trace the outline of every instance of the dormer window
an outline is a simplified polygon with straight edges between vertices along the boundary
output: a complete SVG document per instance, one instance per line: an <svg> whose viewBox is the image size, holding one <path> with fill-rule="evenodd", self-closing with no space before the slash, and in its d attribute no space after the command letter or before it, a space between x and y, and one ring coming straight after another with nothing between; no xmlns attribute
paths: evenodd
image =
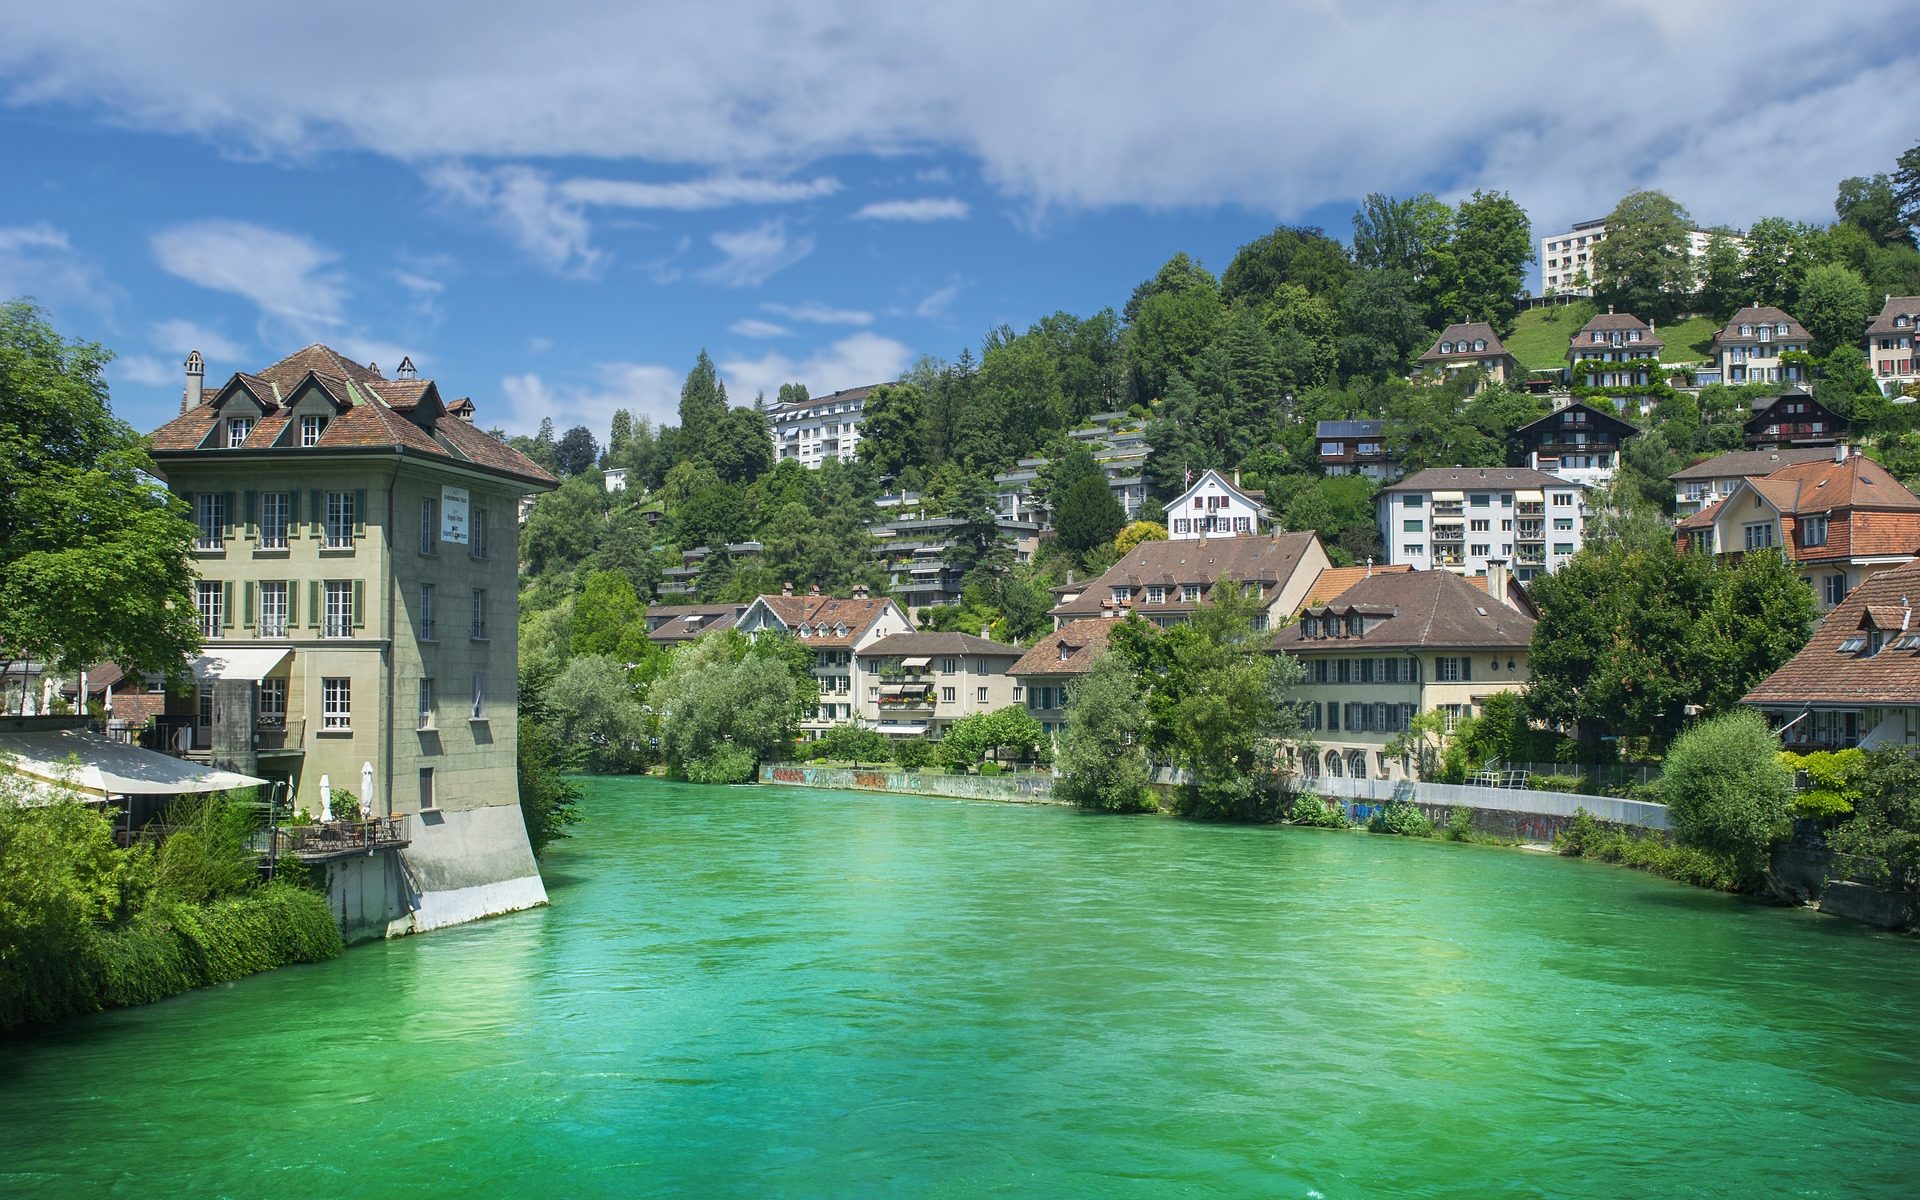
<svg viewBox="0 0 1920 1200"><path fill-rule="evenodd" d="M1439 349L1442 354L1450 354L1453 350L1453 342L1443 340L1440 345Z"/></svg>
<svg viewBox="0 0 1920 1200"><path fill-rule="evenodd" d="M1348 636L1361 636L1364 631L1364 619L1358 614L1349 614L1346 621Z"/></svg>
<svg viewBox="0 0 1920 1200"><path fill-rule="evenodd" d="M1110 599L1114 605L1125 605L1131 597L1130 589L1125 587L1111 587L1110 592Z"/></svg>
<svg viewBox="0 0 1920 1200"><path fill-rule="evenodd" d="M1911 323L1911 319L1906 316L1902 315L1895 318L1894 322L1895 328L1907 328Z"/></svg>
<svg viewBox="0 0 1920 1200"><path fill-rule="evenodd" d="M1867 639L1863 634L1844 638L1837 648L1836 652L1845 654L1860 652L1867 644Z"/></svg>
<svg viewBox="0 0 1920 1200"><path fill-rule="evenodd" d="M1594 331L1591 337L1592 344L1603 344L1605 341L1605 334L1600 331Z"/></svg>
<svg viewBox="0 0 1920 1200"><path fill-rule="evenodd" d="M1072 647L1067 643L1063 641L1058 644L1059 660L1064 662L1070 658L1072 653Z"/></svg>
<svg viewBox="0 0 1920 1200"><path fill-rule="evenodd" d="M1474 342L1473 347L1475 351L1484 351L1486 348L1486 343L1484 339L1476 339Z"/></svg>
<svg viewBox="0 0 1920 1200"><path fill-rule="evenodd" d="M301 418L300 431L300 446L305 447L313 447L317 445L326 425L326 418L322 415L306 415Z"/></svg>
<svg viewBox="0 0 1920 1200"><path fill-rule="evenodd" d="M1629 333L1628 341L1634 343L1641 341L1641 333L1637 329Z"/></svg>
<svg viewBox="0 0 1920 1200"><path fill-rule="evenodd" d="M800 638L805 639L810 638L812 633L810 627L802 625L797 628L796 632Z"/></svg>
<svg viewBox="0 0 1920 1200"><path fill-rule="evenodd" d="M1777 334L1783 337L1787 335L1789 331L1788 325L1784 323L1780 323L1775 326Z"/></svg>
<svg viewBox="0 0 1920 1200"><path fill-rule="evenodd" d="M1319 634L1320 619L1314 617L1305 617L1302 622L1302 638L1317 638Z"/></svg>
<svg viewBox="0 0 1920 1200"><path fill-rule="evenodd" d="M253 418L230 418L227 423L227 447L236 448L242 446L249 436L254 423Z"/></svg>

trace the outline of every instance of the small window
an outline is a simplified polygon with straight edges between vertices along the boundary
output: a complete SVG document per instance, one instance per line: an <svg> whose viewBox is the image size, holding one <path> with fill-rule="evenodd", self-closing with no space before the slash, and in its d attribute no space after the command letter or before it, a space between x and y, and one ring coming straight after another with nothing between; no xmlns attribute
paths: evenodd
<svg viewBox="0 0 1920 1200"><path fill-rule="evenodd" d="M289 584L285 581L264 581L259 584L259 602L260 606L257 630L258 636L265 639L279 639L287 637Z"/></svg>
<svg viewBox="0 0 1920 1200"><path fill-rule="evenodd" d="M432 497L422 497L420 507L420 525L419 554L430 555L436 552L438 541L438 501Z"/></svg>
<svg viewBox="0 0 1920 1200"><path fill-rule="evenodd" d="M957 689L953 687L943 687L941 690L941 702L945 704L952 704L957 702Z"/></svg>
<svg viewBox="0 0 1920 1200"><path fill-rule="evenodd" d="M309 415L301 417L300 432L300 445L305 448L317 446L326 425L326 417L318 415Z"/></svg>
<svg viewBox="0 0 1920 1200"><path fill-rule="evenodd" d="M430 678L422 678L419 683L418 696L417 725L420 730L433 729L435 722L435 691L434 680Z"/></svg>
<svg viewBox="0 0 1920 1200"><path fill-rule="evenodd" d="M1851 636L1842 640L1837 649L1837 653L1857 653L1866 647L1866 638L1862 636Z"/></svg>
<svg viewBox="0 0 1920 1200"><path fill-rule="evenodd" d="M1199 601L1201 597L1201 587L1196 584L1184 584L1181 588L1182 600L1190 603Z"/></svg>
<svg viewBox="0 0 1920 1200"><path fill-rule="evenodd" d="M486 676L484 672L477 672L472 675L472 685L470 719L477 721L486 720L485 696L486 690Z"/></svg>
<svg viewBox="0 0 1920 1200"><path fill-rule="evenodd" d="M258 695L257 725L268 728L285 728L288 680L284 678L267 678L260 681Z"/></svg>
<svg viewBox="0 0 1920 1200"><path fill-rule="evenodd" d="M436 807L435 778L435 769L431 767L421 767L418 772L419 786L419 809L423 812L433 811Z"/></svg>
<svg viewBox="0 0 1920 1200"><path fill-rule="evenodd" d="M329 677L322 680L322 705L323 730L351 730L351 679L342 677Z"/></svg>
<svg viewBox="0 0 1920 1200"><path fill-rule="evenodd" d="M434 607L435 585L431 583L421 583L419 592L418 623L418 641L435 641L435 628Z"/></svg>
<svg viewBox="0 0 1920 1200"><path fill-rule="evenodd" d="M227 421L228 448L236 448L242 446L250 435L254 422L252 418L232 418Z"/></svg>
<svg viewBox="0 0 1920 1200"><path fill-rule="evenodd" d="M958 670L958 659L953 657L944 657L941 661L941 666L940 670L942 674L955 674Z"/></svg>
<svg viewBox="0 0 1920 1200"><path fill-rule="evenodd" d="M1402 503L1404 508L1411 509L1423 509L1425 502L1425 496L1421 494L1408 494L1403 499Z"/></svg>
<svg viewBox="0 0 1920 1200"><path fill-rule="evenodd" d="M977 703L984 705L988 703L988 693L989 689L986 687L977 687L976 694Z"/></svg>
<svg viewBox="0 0 1920 1200"><path fill-rule="evenodd" d="M1157 605L1165 602L1165 587L1157 585L1150 585L1147 589L1147 603Z"/></svg>
<svg viewBox="0 0 1920 1200"><path fill-rule="evenodd" d="M351 581L332 580L324 582L323 636L329 638L352 638L353 616L353 587Z"/></svg>
<svg viewBox="0 0 1920 1200"><path fill-rule="evenodd" d="M258 547L262 549L287 549L290 520L290 495L286 492L267 492L260 495L260 514Z"/></svg>
<svg viewBox="0 0 1920 1200"><path fill-rule="evenodd" d="M483 589L474 589L472 595L471 625L470 638L480 640L487 638L487 592Z"/></svg>
<svg viewBox="0 0 1920 1200"><path fill-rule="evenodd" d="M200 580L196 584L196 606L200 633L203 638L212 639L220 636L224 623L224 597L225 587L221 581Z"/></svg>
<svg viewBox="0 0 1920 1200"><path fill-rule="evenodd" d="M198 493L194 498L195 517L200 533L195 546L199 549L224 549L224 535L227 516L224 493Z"/></svg>
<svg viewBox="0 0 1920 1200"><path fill-rule="evenodd" d="M346 491L337 491L325 493L325 515L323 547L333 549L352 547L356 521L355 502L355 493Z"/></svg>

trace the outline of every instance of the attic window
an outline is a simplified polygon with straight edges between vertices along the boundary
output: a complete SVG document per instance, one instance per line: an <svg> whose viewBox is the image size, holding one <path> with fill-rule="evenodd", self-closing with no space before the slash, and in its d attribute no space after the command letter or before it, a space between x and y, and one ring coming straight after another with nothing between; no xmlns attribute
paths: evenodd
<svg viewBox="0 0 1920 1200"><path fill-rule="evenodd" d="M1072 651L1072 647L1067 643L1063 641L1058 644L1059 657L1060 661L1066 661L1071 657Z"/></svg>
<svg viewBox="0 0 1920 1200"><path fill-rule="evenodd" d="M1851 636L1844 639L1837 648L1836 653L1855 653L1865 648L1867 639L1863 636Z"/></svg>
<svg viewBox="0 0 1920 1200"><path fill-rule="evenodd" d="M835 636L845 636L848 631L847 626L843 623L837 623L834 627L834 632Z"/></svg>
<svg viewBox="0 0 1920 1200"><path fill-rule="evenodd" d="M1909 633L1901 636L1894 642L1891 648L1895 650L1920 650L1920 633Z"/></svg>
<svg viewBox="0 0 1920 1200"><path fill-rule="evenodd" d="M1442 341L1440 345L1439 349L1442 354L1447 354L1452 352L1454 347L1452 341Z"/></svg>
<svg viewBox="0 0 1920 1200"><path fill-rule="evenodd" d="M1486 348L1486 343L1484 339L1476 339L1473 344L1474 351L1484 351Z"/></svg>
<svg viewBox="0 0 1920 1200"><path fill-rule="evenodd" d="M799 637L804 639L811 637L811 629L804 625L800 625L796 631Z"/></svg>
<svg viewBox="0 0 1920 1200"><path fill-rule="evenodd" d="M1314 617L1307 617L1302 620L1301 633L1301 638L1315 638L1319 636L1319 619Z"/></svg>

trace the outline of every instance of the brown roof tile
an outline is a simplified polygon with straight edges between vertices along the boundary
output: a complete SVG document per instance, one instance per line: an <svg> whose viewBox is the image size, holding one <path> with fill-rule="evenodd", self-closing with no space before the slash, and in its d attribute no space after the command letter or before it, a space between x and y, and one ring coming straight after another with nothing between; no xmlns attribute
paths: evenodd
<svg viewBox="0 0 1920 1200"><path fill-rule="evenodd" d="M1920 704L1920 652L1887 648L1870 656L1860 652L1839 652L1839 645L1848 638L1861 636L1862 621L1870 606L1891 616L1897 613L1910 630L1915 624L1906 618L1914 598L1920 598L1920 563L1920 559L1869 577L1819 623L1806 647L1745 696L1745 703L1777 708L1803 705Z"/></svg>
<svg viewBox="0 0 1920 1200"><path fill-rule="evenodd" d="M1893 296L1889 295L1879 313L1866 331L1867 335L1903 333L1914 332L1920 324L1920 296ZM1905 328L1894 325L1895 317L1904 316L1909 320Z"/></svg>
<svg viewBox="0 0 1920 1200"><path fill-rule="evenodd" d="M1444 569L1377 575L1350 587L1336 603L1307 611L1306 616L1344 615L1348 610L1387 617L1359 636L1342 638L1302 638L1300 625L1277 634L1273 649L1294 652L1330 651L1344 647L1409 649L1416 648L1525 648L1530 642L1535 621L1524 614L1489 598L1482 583L1480 587Z"/></svg>
<svg viewBox="0 0 1920 1200"><path fill-rule="evenodd" d="M1421 355L1417 361L1424 362L1482 358L1492 355L1504 355L1508 353L1490 324L1485 322L1451 324L1440 334L1427 352ZM1483 349L1461 348L1461 343L1470 348L1475 340L1485 341ZM1451 342L1456 347L1451 351L1443 353L1440 348L1443 342Z"/></svg>
<svg viewBox="0 0 1920 1200"><path fill-rule="evenodd" d="M1046 635L1009 668L1009 674L1017 676L1079 675L1091 670L1093 663L1107 647L1112 630L1121 621L1116 618L1091 618L1071 622L1059 629Z"/></svg>
<svg viewBox="0 0 1920 1200"><path fill-rule="evenodd" d="M908 632L892 634L878 640L858 652L862 658L896 656L941 655L966 655L1020 657L1026 652L1020 647L1007 645L982 637L956 632Z"/></svg>
<svg viewBox="0 0 1920 1200"><path fill-rule="evenodd" d="M786 627L796 633L803 624L812 631L806 640L808 644L834 647L851 646L883 613L892 602L887 599L844 599L822 596L761 595L757 602L763 602ZM833 630L843 625L847 632L836 634Z"/></svg>
<svg viewBox="0 0 1920 1200"><path fill-rule="evenodd" d="M1213 585L1222 577L1237 583L1258 582L1266 589L1290 579L1310 547L1316 543L1316 534L1304 533L1168 540L1141 543L1099 577L1089 581L1076 599L1056 605L1050 612L1056 616L1099 616L1115 588L1125 588L1142 612L1174 614L1192 611L1196 603L1180 599L1178 588L1189 584L1201 587L1202 603L1210 598ZM1148 606L1141 591L1151 584L1170 589L1165 603Z"/></svg>
<svg viewBox="0 0 1920 1200"><path fill-rule="evenodd" d="M1787 465L1831 459L1833 453L1830 448L1787 448L1770 451L1735 451L1719 455L1688 467L1669 476L1669 480L1679 482L1767 475Z"/></svg>
<svg viewBox="0 0 1920 1200"><path fill-rule="evenodd" d="M1439 490L1482 490L1508 488L1540 489L1547 488L1581 488L1578 484L1529 468L1431 468L1417 472L1381 490L1392 492L1419 492Z"/></svg>
<svg viewBox="0 0 1920 1200"><path fill-rule="evenodd" d="M1406 564L1391 565L1335 567L1323 569L1309 588L1299 610L1335 602L1353 586L1376 574L1411 572L1413 568Z"/></svg>
<svg viewBox="0 0 1920 1200"><path fill-rule="evenodd" d="M1785 334L1774 334L1769 340L1770 344L1778 342L1781 338L1804 340L1810 337L1806 329L1794 318L1783 310L1773 306L1750 306L1739 309L1712 339L1713 345L1732 344L1752 344L1760 341L1755 333L1742 335L1739 331L1741 325L1761 325L1776 326L1783 323L1789 328Z"/></svg>

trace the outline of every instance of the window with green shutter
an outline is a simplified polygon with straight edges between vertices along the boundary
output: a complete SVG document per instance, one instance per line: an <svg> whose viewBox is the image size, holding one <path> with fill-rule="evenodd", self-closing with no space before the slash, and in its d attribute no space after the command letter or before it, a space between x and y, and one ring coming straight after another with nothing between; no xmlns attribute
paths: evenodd
<svg viewBox="0 0 1920 1200"><path fill-rule="evenodd" d="M351 618L352 625L356 628L363 628L365 624L364 615L364 593L365 589L364 580L356 579L352 581Z"/></svg>
<svg viewBox="0 0 1920 1200"><path fill-rule="evenodd" d="M317 628L321 626L324 613L322 597L322 581L312 579L309 583L308 595L309 607L307 623L309 627Z"/></svg>
<svg viewBox="0 0 1920 1200"><path fill-rule="evenodd" d="M222 628L228 630L232 629L234 625L233 586L232 581L223 581L222 586L222 611L223 615Z"/></svg>

